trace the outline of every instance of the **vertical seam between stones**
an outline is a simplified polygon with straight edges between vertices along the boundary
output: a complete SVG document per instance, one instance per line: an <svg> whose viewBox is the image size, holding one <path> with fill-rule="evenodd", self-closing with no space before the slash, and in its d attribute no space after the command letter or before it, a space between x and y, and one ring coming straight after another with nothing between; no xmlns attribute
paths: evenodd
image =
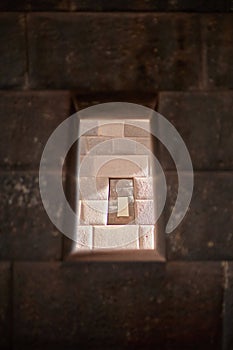
<svg viewBox="0 0 233 350"><path fill-rule="evenodd" d="M150 108L154 110L157 111L158 103L158 93L154 95L154 99L152 108Z"/></svg>
<svg viewBox="0 0 233 350"><path fill-rule="evenodd" d="M160 105L161 93L163 92L159 91L158 92L157 96L156 111L160 112L159 111Z"/></svg>

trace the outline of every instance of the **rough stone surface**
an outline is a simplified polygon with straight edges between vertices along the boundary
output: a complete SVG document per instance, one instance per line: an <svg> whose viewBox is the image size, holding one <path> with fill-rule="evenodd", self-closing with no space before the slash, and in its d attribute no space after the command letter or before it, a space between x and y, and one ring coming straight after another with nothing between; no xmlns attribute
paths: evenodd
<svg viewBox="0 0 233 350"><path fill-rule="evenodd" d="M1 34L0 39L1 54L0 75L0 88L16 88L21 87L25 84L26 64L26 53L25 30L25 16L22 14L14 14L0 13L0 30Z"/></svg>
<svg viewBox="0 0 233 350"><path fill-rule="evenodd" d="M96 104L105 103L116 101L139 104L152 109L156 108L157 102L157 94L149 92L150 93L145 93L135 94L123 92L117 93L111 91L105 94L96 92L94 96L88 95L84 96L77 93L73 93L73 101L76 111L79 111L85 108L96 105ZM96 130L95 136L97 133L97 128Z"/></svg>
<svg viewBox="0 0 233 350"><path fill-rule="evenodd" d="M92 155L109 155L113 154L113 144L110 137L92 136L82 136L80 139L81 146L80 150L82 155L83 154L87 154L88 153Z"/></svg>
<svg viewBox="0 0 233 350"><path fill-rule="evenodd" d="M131 155L142 154L138 152L137 151L137 144L135 141L128 138L121 138L113 141L113 150L114 154L121 155Z"/></svg>
<svg viewBox="0 0 233 350"><path fill-rule="evenodd" d="M106 200L84 200L79 202L81 202L81 204L80 223L86 225L103 225L107 224L107 215L108 201Z"/></svg>
<svg viewBox="0 0 233 350"><path fill-rule="evenodd" d="M166 242L168 258L170 260L226 260L233 258L233 235L232 231L233 219L232 213L233 207L232 195L233 185L233 179L232 174L227 172L224 173L210 172L195 173L194 182L194 190L191 203L187 213L181 224L171 233L166 236ZM168 187L168 200L166 206L165 224L167 223L176 199L177 191L177 179L176 175L169 174L167 177Z"/></svg>
<svg viewBox="0 0 233 350"><path fill-rule="evenodd" d="M143 178L137 177L134 179L135 189L135 198L140 199L152 199L154 195L153 190L153 182L151 177Z"/></svg>
<svg viewBox="0 0 233 350"><path fill-rule="evenodd" d="M119 11L173 11L208 12L221 12L230 11L230 1L223 1L219 0L207 1L204 2L200 0L184 1L186 0L160 0L156 1L152 0L126 0L111 1L105 0L98 0L94 2L90 0L71 0L71 8L74 10L79 10L110 11L118 10Z"/></svg>
<svg viewBox="0 0 233 350"><path fill-rule="evenodd" d="M6 0L2 0L0 4L0 11L175 11L211 12L226 12L231 10L230 1L215 0L209 1L193 0L188 2L184 0L180 0L176 1L172 0L160 0L156 1L152 0L121 0L115 1L101 0L97 0L94 2L91 0L61 0L57 1L53 0L45 1L47 0L17 0L13 3Z"/></svg>
<svg viewBox="0 0 233 350"><path fill-rule="evenodd" d="M91 200L108 200L109 184L109 179L103 177L99 178L91 177L81 177L80 176L79 181L80 199Z"/></svg>
<svg viewBox="0 0 233 350"><path fill-rule="evenodd" d="M123 178L139 176L141 177L148 176L148 157L144 155L128 155L122 156L97 156L93 158L95 173L97 173L99 177L119 178ZM90 159L90 165L91 163L91 157Z"/></svg>
<svg viewBox="0 0 233 350"><path fill-rule="evenodd" d="M30 14L28 20L29 54L29 79L31 88L67 88L76 89L83 92L100 92L135 91L148 93L156 92L158 88L163 89L194 89L199 86L200 70L200 17L190 14L186 15L182 14L175 16L168 14L115 14L109 17L104 14L65 14L40 13L42 14Z"/></svg>
<svg viewBox="0 0 233 350"><path fill-rule="evenodd" d="M155 247L155 237L156 233L155 230L155 226L151 225L141 225L143 226L139 226L139 236L140 234L139 243L140 249L155 249L158 247Z"/></svg>
<svg viewBox="0 0 233 350"><path fill-rule="evenodd" d="M0 262L0 350L7 350L83 350L221 350L233 350L233 278L232 187L232 142L233 78L232 71L233 44L233 25L232 14L173 13L182 11L203 12L220 12L233 11L232 0L39 0L1 0L0 11L9 11L0 14L1 52L0 83L0 260L13 260L12 265L4 261ZM92 252L81 247L75 264L67 261L62 263L51 261L61 259L62 251L70 255L72 242L64 239L51 224L42 206L38 186L38 169L40 157L47 139L56 126L74 111L99 103L113 101L133 102L157 109L176 126L188 147L196 170L194 195L186 217L173 233L166 235L156 227L155 251L139 249L132 252L125 250L114 256L122 261L114 264L110 261L114 254L98 251ZM162 146L159 159L167 171L168 189L167 205L158 227L166 223L176 198L177 184L174 166ZM121 143L108 148L108 153L144 155L142 145L149 145L148 139L140 137L140 131L128 128L137 144L133 148ZM69 157L67 185L71 205L75 206L75 162ZM139 227L139 247L148 248L153 234L147 225ZM91 142L83 148L85 152L97 140L93 138L116 130L99 130L96 120L96 129L89 132ZM86 226L79 234L92 247L92 227ZM164 257L163 240L166 236L167 263L154 262L155 256ZM107 199L102 177L100 198ZM90 176L96 164L86 170L85 176ZM97 255L104 263L90 263ZM139 255L148 262L140 263L134 261ZM151 159L143 165L150 169ZM70 99L75 106L70 111ZM123 263L124 259L132 259L130 263ZM154 152L158 157L157 142ZM33 14L24 12L39 11ZM52 89L65 89L57 92Z"/></svg>
<svg viewBox="0 0 233 350"><path fill-rule="evenodd" d="M160 263L134 263L113 264L99 263L60 264L56 263L17 263L15 267L14 326L14 341L15 349L23 349L32 347L36 349L51 349L51 347L73 349L78 346L79 349L153 349L157 347L164 350L187 349L220 349L221 337L221 312L223 292L223 286L222 269L219 263L170 263L166 266Z"/></svg>
<svg viewBox="0 0 233 350"><path fill-rule="evenodd" d="M233 92L217 92L173 93L161 93L159 97L159 112L173 124L183 139L187 147L191 157L193 165L195 169L209 170L220 169L233 169L232 147L233 129L232 117L233 99ZM167 150L160 143L160 161L165 169L176 169L169 155Z"/></svg>
<svg viewBox="0 0 233 350"><path fill-rule="evenodd" d="M48 218L41 201L38 182L38 175L34 173L24 172L0 173L0 194L1 192L0 202L0 259L5 260L9 259L16 260L57 260L61 258L61 234L57 231Z"/></svg>
<svg viewBox="0 0 233 350"><path fill-rule="evenodd" d="M146 138L150 138L150 134L148 131L150 127L150 121L148 120L144 120L146 121L137 121L137 126L131 125L126 123L124 127L124 135L127 137L135 137Z"/></svg>
<svg viewBox="0 0 233 350"><path fill-rule="evenodd" d="M106 226L94 227L94 238L93 236L94 245L93 243L94 249L99 249L104 248L104 249L108 248L125 249L139 249L139 240L138 225L125 225L121 226L115 225L108 225Z"/></svg>
<svg viewBox="0 0 233 350"><path fill-rule="evenodd" d="M233 330L232 326L233 322L233 263L231 262L226 262L225 265L225 287L224 308L224 318L223 327L224 331L223 338L223 350L231 350L233 347Z"/></svg>
<svg viewBox="0 0 233 350"><path fill-rule="evenodd" d="M12 286L10 285L11 281L11 271L10 264L7 262L0 262L0 348L4 350L10 349L10 324L12 316L11 314L12 306L10 302L11 300L13 291L12 290Z"/></svg>
<svg viewBox="0 0 233 350"><path fill-rule="evenodd" d="M233 31L233 20L232 13L228 15L210 15L204 18L203 19L205 34L206 55L207 65L207 83L209 88L220 88L233 89L233 74L232 65L233 47L232 43Z"/></svg>
<svg viewBox="0 0 233 350"><path fill-rule="evenodd" d="M67 0L48 0L50 1L44 0L14 0L14 2L6 0L2 0L0 4L0 11L64 11L69 10L70 6L69 5L69 1Z"/></svg>
<svg viewBox="0 0 233 350"><path fill-rule="evenodd" d="M1 120L0 141L0 167L4 169L23 169L38 170L41 156L47 140L56 127L65 119L70 115L70 107L69 94L64 92L6 92L0 91L0 116Z"/></svg>
<svg viewBox="0 0 233 350"><path fill-rule="evenodd" d="M222 323L221 311L222 307L223 289L223 283L222 268L219 263L207 262L203 263L199 262L195 263L190 263L179 262L167 265L167 291L165 299L165 313L164 317L166 321L164 325L168 331L166 345L168 349L221 349ZM168 305L166 308L166 301Z"/></svg>
<svg viewBox="0 0 233 350"><path fill-rule="evenodd" d="M101 136L116 137L123 137L124 124L122 123L116 124L118 123L114 123L114 125L100 125L98 128L98 135Z"/></svg>
<svg viewBox="0 0 233 350"><path fill-rule="evenodd" d="M72 249L72 253L74 253L78 250L87 249L92 249L93 243L93 230L92 226L78 226L77 231L76 242L73 242Z"/></svg>
<svg viewBox="0 0 233 350"><path fill-rule="evenodd" d="M135 219L136 223L143 225L151 225L155 224L154 203L154 201L150 200L136 200L135 203Z"/></svg>

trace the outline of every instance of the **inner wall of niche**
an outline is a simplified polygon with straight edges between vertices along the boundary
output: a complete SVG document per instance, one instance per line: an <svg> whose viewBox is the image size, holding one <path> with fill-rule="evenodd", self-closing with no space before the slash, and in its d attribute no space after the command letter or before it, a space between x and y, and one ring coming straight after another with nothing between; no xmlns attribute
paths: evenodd
<svg viewBox="0 0 233 350"><path fill-rule="evenodd" d="M153 145L150 133L142 128L149 126L149 120L143 119L137 122L137 126L130 124L130 120L113 123L110 119L104 126L102 121L81 120L81 124L88 124L89 130L79 138L78 147L78 169L76 182L78 195L76 204L78 220L74 251L105 249L128 249L132 250L145 249L156 249L155 209L152 166ZM90 130L90 125L94 126Z"/></svg>

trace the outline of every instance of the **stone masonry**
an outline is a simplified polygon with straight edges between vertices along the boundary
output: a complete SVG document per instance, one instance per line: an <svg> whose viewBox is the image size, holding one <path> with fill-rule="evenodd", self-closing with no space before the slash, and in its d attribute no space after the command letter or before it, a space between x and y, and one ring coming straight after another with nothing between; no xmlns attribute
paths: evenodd
<svg viewBox="0 0 233 350"><path fill-rule="evenodd" d="M94 0L0 0L0 118L1 122L0 135L0 350L75 350L178 350L233 350L233 159L232 155L233 125L232 113L233 109L233 0ZM168 192L165 206L155 236L145 215L138 224L124 225L116 243L120 245L122 234L134 249L121 249L131 258L126 261L113 254L109 257L99 252L102 261L92 261L97 249L89 250L83 259L68 260L70 243L51 223L42 205L39 188L38 170L45 143L55 128L71 114L89 106L112 101L132 102L150 107L165 116L177 129L186 144L192 159L194 170L194 192L187 214L175 231L166 236L164 229L176 200L178 185L176 170L168 151L155 139L156 155L165 172ZM137 159L142 168L148 172L148 161L136 146L149 142L138 130L118 125L114 130L119 139L128 138L141 141L127 148L129 154L120 154L125 151L124 142L114 142L113 130L107 127L97 128L83 139L80 149L82 159L101 141L109 142L105 154L99 154L100 148L95 148L95 167L112 157L113 146L122 158L117 174L123 179L134 179L134 214L145 210L144 203L155 200L150 185L142 170L128 162L129 172L125 173L127 156ZM84 220L79 233L85 246L109 246L117 235L105 236L106 227L119 226L108 222L108 216L93 216L90 207L85 205L80 197L80 220ZM81 176L82 186L86 187L85 200L101 206L106 214L109 210L109 178L119 179L112 171L113 167L107 163L100 170L96 184L97 194L91 190L93 179L88 171ZM163 262L151 259L152 235L156 249L161 238L165 241ZM67 166L64 170L64 187L69 194L74 187L73 173ZM90 225L86 220L89 216L98 221ZM135 262L135 252L145 254Z"/></svg>

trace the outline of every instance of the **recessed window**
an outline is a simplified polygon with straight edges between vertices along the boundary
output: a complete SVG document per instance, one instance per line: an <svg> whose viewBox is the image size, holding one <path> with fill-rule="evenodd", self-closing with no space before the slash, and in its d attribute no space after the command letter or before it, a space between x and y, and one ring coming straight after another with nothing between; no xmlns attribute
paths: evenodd
<svg viewBox="0 0 233 350"><path fill-rule="evenodd" d="M109 178L109 186L108 209L108 222L107 220L108 225L116 225L135 224L135 210L134 187L134 182L132 178L130 179L124 178L126 179L115 179Z"/></svg>
<svg viewBox="0 0 233 350"><path fill-rule="evenodd" d="M150 124L150 119L141 117L133 120L80 119L80 128L85 131L80 138L75 150L77 162L73 176L74 180L71 185L75 191L75 209L78 219L75 231L77 243L72 243L72 248L69 255L78 259L128 260L147 259L164 260L163 240L158 233L158 229L155 223L156 213L156 192L155 183L156 173L154 172L153 157L154 147L149 130Z"/></svg>

